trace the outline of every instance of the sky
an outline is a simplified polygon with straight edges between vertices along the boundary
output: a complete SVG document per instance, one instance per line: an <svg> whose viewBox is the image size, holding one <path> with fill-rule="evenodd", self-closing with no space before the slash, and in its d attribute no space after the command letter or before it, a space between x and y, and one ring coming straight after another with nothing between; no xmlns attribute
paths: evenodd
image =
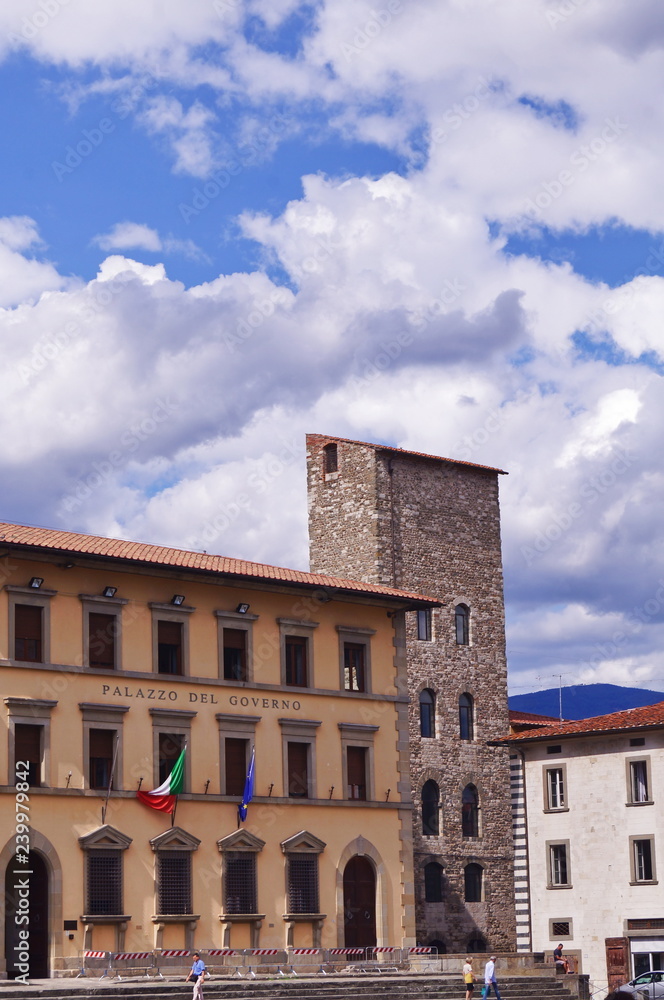
<svg viewBox="0 0 664 1000"><path fill-rule="evenodd" d="M662 466L664 255L664 103L664 14L657 0L151 0L5 0L0 9L0 131L0 323L4 432L0 438L1 519L159 543L300 568L308 567L304 435L314 431L505 468L500 481L510 689L515 693L563 684L601 682L664 689Z"/></svg>

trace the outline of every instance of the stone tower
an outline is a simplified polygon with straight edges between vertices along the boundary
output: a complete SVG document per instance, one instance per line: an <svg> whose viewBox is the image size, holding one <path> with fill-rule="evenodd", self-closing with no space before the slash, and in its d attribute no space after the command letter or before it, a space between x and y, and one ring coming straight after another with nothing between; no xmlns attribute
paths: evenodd
<svg viewBox="0 0 664 1000"><path fill-rule="evenodd" d="M434 944L448 952L515 950L512 826L508 753L486 745L487 741L508 733L504 613L497 469L323 435L307 435L308 494L311 570L407 589L438 598L443 607L407 614L407 646L410 704L410 737L417 934L420 944Z"/></svg>

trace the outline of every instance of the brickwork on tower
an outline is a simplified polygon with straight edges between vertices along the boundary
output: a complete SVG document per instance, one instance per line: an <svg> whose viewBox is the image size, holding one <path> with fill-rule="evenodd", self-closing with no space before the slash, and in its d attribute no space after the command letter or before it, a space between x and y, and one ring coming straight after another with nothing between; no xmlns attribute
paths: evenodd
<svg viewBox="0 0 664 1000"><path fill-rule="evenodd" d="M421 944L437 943L449 952L515 949L515 935L512 825L508 752L486 746L487 741L509 733L504 626L504 610L497 469L322 435L307 435L307 451L311 572L328 572L365 581L411 589L437 597L443 606L431 611L430 635L415 611L407 614L406 644L410 700L409 718L417 936Z"/></svg>

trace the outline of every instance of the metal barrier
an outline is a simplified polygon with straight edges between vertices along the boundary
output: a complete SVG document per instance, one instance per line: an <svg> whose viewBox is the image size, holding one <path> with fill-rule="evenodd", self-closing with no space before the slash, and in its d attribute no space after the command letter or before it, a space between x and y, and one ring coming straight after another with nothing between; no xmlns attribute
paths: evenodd
<svg viewBox="0 0 664 1000"><path fill-rule="evenodd" d="M317 967L316 972L323 972L323 949L317 948L291 948L289 951L290 962L289 967L291 975L297 976L298 972L295 966L299 966L300 970L304 967ZM311 962L294 962L293 959L308 958L314 956L318 956L318 960ZM284 974L280 969L280 974Z"/></svg>
<svg viewBox="0 0 664 1000"><path fill-rule="evenodd" d="M115 973L114 978L118 980L124 979L120 972L144 972L143 978L150 978L149 970L154 968L154 953L146 951L144 952L132 952L116 953L112 955L112 971ZM133 963L141 963L140 966Z"/></svg>
<svg viewBox="0 0 664 1000"><path fill-rule="evenodd" d="M324 964L331 968L332 973L340 971L342 968L347 967L349 962L360 962L365 953L365 948L333 948L326 950ZM321 967L322 974L327 975L329 974L325 968Z"/></svg>
<svg viewBox="0 0 664 1000"><path fill-rule="evenodd" d="M86 977L90 972L101 971L102 974L97 978L110 978L112 953L105 951L84 950L78 955L81 963L79 973L76 978ZM95 963L94 967L91 963Z"/></svg>
<svg viewBox="0 0 664 1000"><path fill-rule="evenodd" d="M245 963L249 969L246 974L247 978L255 978L256 974L253 969L252 957L258 957L284 955L284 961L274 962L279 968L280 975L284 975L280 967L288 964L287 959L287 953L282 949L271 949L259 949L243 949L243 955L249 958L249 962ZM238 967L237 975L242 976ZM256 963L257 965L262 963Z"/></svg>
<svg viewBox="0 0 664 1000"><path fill-rule="evenodd" d="M177 969L181 969L182 963L180 959L192 956L193 952L187 949L167 949L154 952L154 967L156 971L156 976L163 979L164 978L162 970ZM172 961L176 959L179 961Z"/></svg>

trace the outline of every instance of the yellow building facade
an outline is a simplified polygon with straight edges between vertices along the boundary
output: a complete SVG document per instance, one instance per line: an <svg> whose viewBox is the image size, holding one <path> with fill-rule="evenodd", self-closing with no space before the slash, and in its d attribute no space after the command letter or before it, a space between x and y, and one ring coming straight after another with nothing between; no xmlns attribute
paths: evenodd
<svg viewBox="0 0 664 1000"><path fill-rule="evenodd" d="M32 978L78 967L83 949L117 952L178 948L251 948L405 946L415 944L404 616L437 602L405 591L166 548L0 523L0 667L2 682L0 753L0 866L5 932L0 972L16 978L28 950ZM185 746L185 782L173 817L144 805L135 794L161 785ZM237 808L255 746L254 796L244 823L238 823Z"/></svg>

